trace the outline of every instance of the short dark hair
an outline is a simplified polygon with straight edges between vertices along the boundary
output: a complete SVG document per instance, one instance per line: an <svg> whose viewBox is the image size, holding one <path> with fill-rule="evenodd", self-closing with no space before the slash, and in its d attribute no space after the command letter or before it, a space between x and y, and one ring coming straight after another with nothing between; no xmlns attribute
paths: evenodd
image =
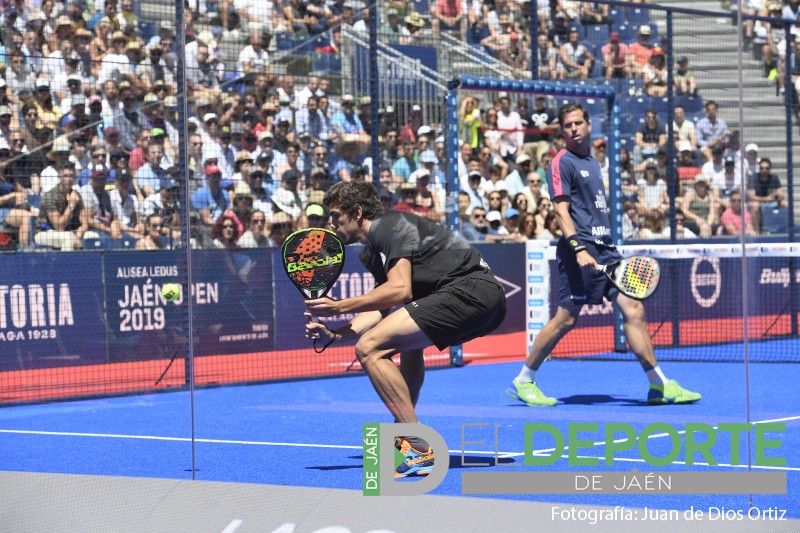
<svg viewBox="0 0 800 533"><path fill-rule="evenodd" d="M371 182L363 181L352 181L350 182L340 182L332 186L325 194L323 200L323 204L327 208L334 204L340 208L341 210L350 214L360 205L363 209L366 220L373 220L379 217L383 212L383 208L378 192Z"/></svg>
<svg viewBox="0 0 800 533"><path fill-rule="evenodd" d="M563 125L563 118L565 115L575 111L580 111L583 113L583 117L586 122L590 122L590 119L588 111L581 104L577 103L569 103L564 105L559 109L558 113L558 117L559 125Z"/></svg>

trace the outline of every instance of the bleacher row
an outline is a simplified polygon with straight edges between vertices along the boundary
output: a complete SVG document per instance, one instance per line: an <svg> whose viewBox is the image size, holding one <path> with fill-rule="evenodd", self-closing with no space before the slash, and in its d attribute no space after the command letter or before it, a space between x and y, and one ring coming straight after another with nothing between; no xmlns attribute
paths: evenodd
<svg viewBox="0 0 800 533"><path fill-rule="evenodd" d="M615 102L619 107L619 127L618 136L623 147L632 147L635 134L640 125L644 123L645 112L649 109L655 109L661 123L665 125L671 101L666 97L651 97L642 93L643 87L642 80L638 78L614 79L600 79L556 81L558 83L586 86L603 85L612 86L617 96ZM610 130L609 118L606 101L587 98L580 101L593 119L593 138L607 137ZM698 95L678 95L673 97L672 109L679 106L684 108L687 119L696 123L705 116L703 98ZM557 99L553 102L555 109L575 99Z"/></svg>

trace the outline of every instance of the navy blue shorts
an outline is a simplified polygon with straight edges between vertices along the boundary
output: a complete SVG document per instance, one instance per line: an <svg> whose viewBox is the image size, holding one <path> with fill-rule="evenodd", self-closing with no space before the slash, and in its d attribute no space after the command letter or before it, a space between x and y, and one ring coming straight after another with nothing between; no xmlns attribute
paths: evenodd
<svg viewBox="0 0 800 533"><path fill-rule="evenodd" d="M557 248L557 260L559 274L558 297L559 305L568 307L589 304L601 304L604 296L610 299L616 298L617 290L603 272L598 270L594 271L580 268L570 245L563 238L558 241ZM620 261L622 257L617 250L597 246L592 242L583 243L599 265L605 265Z"/></svg>

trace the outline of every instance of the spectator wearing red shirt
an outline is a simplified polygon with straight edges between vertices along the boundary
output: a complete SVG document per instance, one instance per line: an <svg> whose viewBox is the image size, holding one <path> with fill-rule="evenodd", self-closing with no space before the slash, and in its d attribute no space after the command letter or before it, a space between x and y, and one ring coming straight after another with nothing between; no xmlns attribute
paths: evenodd
<svg viewBox="0 0 800 533"><path fill-rule="evenodd" d="M422 115L421 106L414 104L409 115L409 122L402 126L399 132L399 137L402 142L409 142L416 143L417 137L417 131L422 124Z"/></svg>
<svg viewBox="0 0 800 533"><path fill-rule="evenodd" d="M743 210L742 203L742 195L739 189L734 189L730 195L728 208L722 213L720 220L720 231L722 235L740 235L742 228L743 215L746 235L756 235L752 222L752 216L749 211Z"/></svg>
<svg viewBox="0 0 800 533"><path fill-rule="evenodd" d="M135 174L138 169L147 163L146 153L150 142L151 136L150 130L144 129L139 131L137 138L137 146L130 152L129 167L131 172Z"/></svg>
<svg viewBox="0 0 800 533"><path fill-rule="evenodd" d="M634 57L632 76L641 77L641 73L645 66L649 64L650 58L653 47L650 41L652 30L648 25L642 25L639 29L639 40L630 45L629 49Z"/></svg>
<svg viewBox="0 0 800 533"><path fill-rule="evenodd" d="M610 34L610 41L601 47L601 51L604 61L606 78L626 78L631 77L633 58L630 48L624 43L620 42L620 35L617 31Z"/></svg>
<svg viewBox="0 0 800 533"><path fill-rule="evenodd" d="M460 36L463 41L466 41L466 36L468 21L460 0L437 0L431 9L432 21L432 32L435 37L440 36L440 30L459 30Z"/></svg>

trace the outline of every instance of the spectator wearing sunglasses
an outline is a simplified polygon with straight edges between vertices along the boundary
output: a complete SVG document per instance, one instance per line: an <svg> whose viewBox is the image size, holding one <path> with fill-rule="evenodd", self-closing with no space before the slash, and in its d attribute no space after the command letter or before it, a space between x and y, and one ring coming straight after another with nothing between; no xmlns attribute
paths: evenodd
<svg viewBox="0 0 800 533"><path fill-rule="evenodd" d="M291 216L282 212L278 212L273 215L270 236L278 247L282 246L287 236L291 234L295 229L295 225Z"/></svg>
<svg viewBox="0 0 800 533"><path fill-rule="evenodd" d="M211 231L212 244L212 248L225 249L229 250L238 248L237 242L240 235L236 222L233 218L227 215L222 215L215 223Z"/></svg>
<svg viewBox="0 0 800 533"><path fill-rule="evenodd" d="M169 248L167 240L163 238L162 231L164 225L164 221L161 215L156 213L147 216L145 223L145 236L137 242L135 248L137 250L158 250Z"/></svg>
<svg viewBox="0 0 800 533"><path fill-rule="evenodd" d="M271 224L267 215L263 211L256 210L251 213L249 229L239 238L238 242L239 248L269 248L276 247L277 243L270 237L271 228Z"/></svg>
<svg viewBox="0 0 800 533"><path fill-rule="evenodd" d="M482 207L474 207L469 216L469 221L462 222L462 235L469 241L485 241L489 228L486 218L486 209Z"/></svg>

